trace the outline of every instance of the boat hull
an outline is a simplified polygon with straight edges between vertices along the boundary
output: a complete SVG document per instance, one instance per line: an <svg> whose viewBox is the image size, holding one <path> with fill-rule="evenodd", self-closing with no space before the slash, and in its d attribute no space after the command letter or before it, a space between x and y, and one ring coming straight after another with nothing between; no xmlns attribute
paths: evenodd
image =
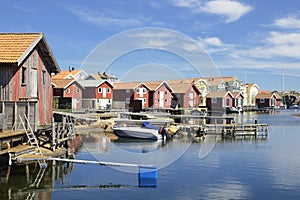
<svg viewBox="0 0 300 200"><path fill-rule="evenodd" d="M151 140L161 140L162 138L162 137L158 132L158 130L145 128L137 127L114 127L113 129L115 134L119 137L128 138L146 139Z"/></svg>

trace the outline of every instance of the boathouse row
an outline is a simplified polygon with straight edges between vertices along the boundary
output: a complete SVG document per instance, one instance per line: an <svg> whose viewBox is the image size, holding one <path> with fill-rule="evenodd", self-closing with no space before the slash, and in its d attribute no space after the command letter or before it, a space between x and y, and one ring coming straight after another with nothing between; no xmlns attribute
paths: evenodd
<svg viewBox="0 0 300 200"><path fill-rule="evenodd" d="M19 116L25 114L29 120L32 127L36 129L38 126L43 125L50 124L53 116L52 108L53 106L53 93L51 81L51 73L58 73L60 69L54 56L47 42L43 33L0 33L0 113L6 113L8 118L7 121L7 129L14 129L21 128Z"/></svg>
<svg viewBox="0 0 300 200"><path fill-rule="evenodd" d="M176 79L164 81L128 82L120 82L115 78L112 80L104 76L89 75L83 70L68 69L52 77L54 93L54 109L66 109L77 112L82 112L90 109L95 110L101 110L109 108L118 109L127 109L131 111L139 111L143 109L160 108L181 108L189 110L197 107L199 111L214 110L227 111L234 112L232 111L254 110L263 106L270 108L279 108L282 103L282 98L276 94L276 104L260 105L257 100L260 93L266 91L260 91L258 86L252 83L248 84L243 84L235 77L225 77Z"/></svg>

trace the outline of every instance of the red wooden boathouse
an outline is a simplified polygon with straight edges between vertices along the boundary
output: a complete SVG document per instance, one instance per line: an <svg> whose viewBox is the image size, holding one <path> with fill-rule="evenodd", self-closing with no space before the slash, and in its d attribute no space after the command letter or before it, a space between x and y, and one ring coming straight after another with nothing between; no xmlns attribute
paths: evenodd
<svg viewBox="0 0 300 200"><path fill-rule="evenodd" d="M56 73L60 71L60 69L43 33L0 33L0 113L8 113L8 129L16 126L19 114L26 114L30 121L34 122L35 127L41 125L50 124L52 118L53 94L51 80L51 73Z"/></svg>

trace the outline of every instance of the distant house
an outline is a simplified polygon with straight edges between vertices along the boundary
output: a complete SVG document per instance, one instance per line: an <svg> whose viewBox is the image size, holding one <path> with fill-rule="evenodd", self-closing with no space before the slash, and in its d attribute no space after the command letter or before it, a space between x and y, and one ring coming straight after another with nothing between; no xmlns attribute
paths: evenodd
<svg viewBox="0 0 300 200"><path fill-rule="evenodd" d="M169 108L171 107L172 99L172 89L166 81L158 81L156 82L145 82L146 85L149 89L149 107L156 108Z"/></svg>
<svg viewBox="0 0 300 200"><path fill-rule="evenodd" d="M224 80L226 84L225 89L226 91L235 92L239 92L241 91L243 87L242 87L243 85L241 81L235 76L222 76L224 77L219 77Z"/></svg>
<svg viewBox="0 0 300 200"><path fill-rule="evenodd" d="M255 107L256 105L256 97L259 92L259 88L257 84L253 83L248 83L244 85L244 93L243 91L244 99L244 107Z"/></svg>
<svg viewBox="0 0 300 200"><path fill-rule="evenodd" d="M171 87L173 90L173 103L175 103L178 107L183 108L198 108L199 104L199 98L200 92L197 87L193 84L187 83L176 83L168 82Z"/></svg>
<svg viewBox="0 0 300 200"><path fill-rule="evenodd" d="M208 77L203 79L206 80L209 88L209 91L215 92L216 91L223 91L238 92L242 90L242 83L237 77L233 76L223 76L219 77Z"/></svg>
<svg viewBox="0 0 300 200"><path fill-rule="evenodd" d="M59 109L68 109L77 110L82 108L82 93L83 87L73 78L71 79L54 79L52 80L54 99L54 108Z"/></svg>
<svg viewBox="0 0 300 200"><path fill-rule="evenodd" d="M116 83L118 80L118 78L116 76L112 75L108 75L104 72L102 73L98 72L97 74L91 74L85 79L90 80L106 80L112 83Z"/></svg>
<svg viewBox="0 0 300 200"><path fill-rule="evenodd" d="M280 108L282 102L282 98L278 95L274 93L268 92L262 92L258 93L255 99L256 99L256 103L258 108Z"/></svg>
<svg viewBox="0 0 300 200"><path fill-rule="evenodd" d="M87 108L100 109L111 107L112 103L113 95L113 90L114 86L112 84L105 80L81 80L77 82L84 88L83 91L82 100L83 104L83 108Z"/></svg>
<svg viewBox="0 0 300 200"><path fill-rule="evenodd" d="M168 83L173 84L180 84L185 83L194 84L199 91L200 91L199 98L199 107L202 108L206 109L206 96L208 92L209 88L208 87L208 82L203 78L188 78L184 79L177 79L169 80Z"/></svg>
<svg viewBox="0 0 300 200"><path fill-rule="evenodd" d="M89 75L83 70L77 70L73 68L68 69L70 70L63 70L59 73L53 76L52 75L52 79L70 79L81 80L85 80Z"/></svg>
<svg viewBox="0 0 300 200"><path fill-rule="evenodd" d="M220 91L218 92L209 92L206 97L206 101L208 109L212 111L226 111L232 107L233 105L233 101L234 97L231 92L227 91Z"/></svg>
<svg viewBox="0 0 300 200"><path fill-rule="evenodd" d="M43 33L0 33L0 112L8 113L9 117L8 128L12 128L15 123L19 121L19 114L26 114L35 129L39 125L50 124L53 116L52 110L53 100L53 94L51 82L51 73L58 73L60 69Z"/></svg>
<svg viewBox="0 0 300 200"><path fill-rule="evenodd" d="M233 101L233 105L231 105L235 108L236 108L241 111L243 108L243 103L244 97L242 93L243 92L232 92L233 97L234 97Z"/></svg>
<svg viewBox="0 0 300 200"><path fill-rule="evenodd" d="M225 91L226 91L226 83L222 78L218 77L208 77L203 79L207 82L208 87L208 91L210 92Z"/></svg>
<svg viewBox="0 0 300 200"><path fill-rule="evenodd" d="M149 88L146 84L139 82L129 82L125 83L116 83L114 84L113 97L113 103L112 107L114 108L123 109L127 109L137 111L149 106Z"/></svg>

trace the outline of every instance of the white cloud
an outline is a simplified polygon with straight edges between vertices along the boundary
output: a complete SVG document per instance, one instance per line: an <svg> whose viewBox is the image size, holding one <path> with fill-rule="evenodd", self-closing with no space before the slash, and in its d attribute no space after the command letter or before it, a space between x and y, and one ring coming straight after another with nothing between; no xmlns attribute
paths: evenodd
<svg viewBox="0 0 300 200"><path fill-rule="evenodd" d="M217 37L212 37L204 38L198 37L198 43L205 48L205 50L209 52L210 53L216 53L223 52L227 52L226 55L228 52L234 51L235 47L233 44L229 44L223 43L221 39Z"/></svg>
<svg viewBox="0 0 300 200"><path fill-rule="evenodd" d="M272 32L271 31L270 36L267 40L267 42L272 44L279 45L277 44L281 45L282 44L291 45L293 46L297 44L300 44L300 33L284 33L276 32Z"/></svg>
<svg viewBox="0 0 300 200"><path fill-rule="evenodd" d="M219 39L221 38L215 37L211 37L209 38L205 38L204 41L207 45L219 47L223 46L223 44L221 40Z"/></svg>
<svg viewBox="0 0 300 200"><path fill-rule="evenodd" d="M198 0L170 0L170 2L171 2L173 6L179 7L192 8L199 7L200 5L200 1Z"/></svg>
<svg viewBox="0 0 300 200"><path fill-rule="evenodd" d="M242 17L244 15L249 12L253 9L252 7L241 3L236 1L228 0L213 0L215 1L210 1L205 4L201 9L205 12L218 15L225 16L226 18L225 22L228 23L236 21Z"/></svg>
<svg viewBox="0 0 300 200"><path fill-rule="evenodd" d="M83 20L92 24L104 26L122 27L133 26L137 26L142 25L142 21L139 19L120 18L114 17L108 17L103 14L104 13L99 13L92 10L82 9L83 8L78 8L72 7L74 8L69 8L69 12L70 11L75 14Z"/></svg>
<svg viewBox="0 0 300 200"><path fill-rule="evenodd" d="M191 9L193 12L202 13L200 12L213 14L225 17L226 18L225 23L228 23L233 22L238 20L244 15L251 11L253 8L250 6L237 1L231 0L216 0L204 2L199 0L170 0L173 6L178 7L182 7Z"/></svg>
<svg viewBox="0 0 300 200"><path fill-rule="evenodd" d="M260 44L258 44L254 47L242 47L241 45L239 49L232 49L230 56L236 58L248 58L264 60L275 60L279 61L279 60L287 62L293 62L300 59L300 33L286 33L274 32L270 32L266 37ZM294 60L289 60L292 58Z"/></svg>
<svg viewBox="0 0 300 200"><path fill-rule="evenodd" d="M294 16L289 16L285 18L281 18L274 21L274 25L281 28L290 29L299 29L300 27L300 19Z"/></svg>

